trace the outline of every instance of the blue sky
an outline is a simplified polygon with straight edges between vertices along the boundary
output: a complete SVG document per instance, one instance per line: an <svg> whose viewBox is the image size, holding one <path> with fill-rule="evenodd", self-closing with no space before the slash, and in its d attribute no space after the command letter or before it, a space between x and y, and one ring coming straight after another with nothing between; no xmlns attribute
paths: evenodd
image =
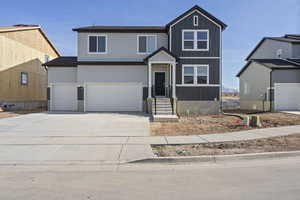
<svg viewBox="0 0 300 200"><path fill-rule="evenodd" d="M76 34L70 29L77 27L91 25L164 25L196 4L205 9L227 24L228 26L223 35L223 84L227 87L238 88L238 79L234 76L244 64L244 59L259 41L263 36L280 36L286 33L300 33L300 0L118 0L97 0L73 1L53 0L51 2L37 0L15 1L1 1L1 8L0 16L1 22L0 26L18 24L40 24L50 39L56 46L63 55L76 55Z"/></svg>

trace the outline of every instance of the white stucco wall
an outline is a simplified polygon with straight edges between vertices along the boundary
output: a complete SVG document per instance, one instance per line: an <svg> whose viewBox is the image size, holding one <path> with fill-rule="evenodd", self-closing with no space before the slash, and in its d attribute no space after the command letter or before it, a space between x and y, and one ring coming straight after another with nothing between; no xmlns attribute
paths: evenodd
<svg viewBox="0 0 300 200"><path fill-rule="evenodd" d="M87 82L112 82L110 83L119 82L142 82L145 86L147 83L147 66L145 65L97 65L79 65L78 68L77 79L79 84L83 84Z"/></svg>
<svg viewBox="0 0 300 200"><path fill-rule="evenodd" d="M75 67L49 67L48 70L48 84L55 83L73 83L77 82L77 68Z"/></svg>

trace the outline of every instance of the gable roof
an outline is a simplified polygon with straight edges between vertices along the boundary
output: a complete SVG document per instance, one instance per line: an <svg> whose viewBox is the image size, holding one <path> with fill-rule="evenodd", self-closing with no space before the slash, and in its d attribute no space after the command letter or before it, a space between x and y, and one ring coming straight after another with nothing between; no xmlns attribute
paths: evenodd
<svg viewBox="0 0 300 200"><path fill-rule="evenodd" d="M290 61L287 59L251 59L251 60L247 62L245 66L240 70L236 76L238 77L248 68L251 63L255 62L261 64L261 65L270 69L300 69L300 63L298 64L295 62Z"/></svg>
<svg viewBox="0 0 300 200"><path fill-rule="evenodd" d="M161 32L166 33L171 25L175 23L182 18L189 15L190 14L195 11L196 11L213 21L215 23L221 26L223 31L227 26L227 25L197 5L195 5L190 9L170 22L165 26L90 26L74 28L71 30L78 32L116 32L131 33L135 32L148 33L157 33Z"/></svg>
<svg viewBox="0 0 300 200"><path fill-rule="evenodd" d="M227 25L220 20L215 17L211 14L197 5L193 6L193 7L182 14L167 24L166 27L168 28L182 18L186 16L191 14L192 12L197 11L203 15L207 17L217 24L221 26L223 31L227 26Z"/></svg>
<svg viewBox="0 0 300 200"><path fill-rule="evenodd" d="M166 32L166 27L162 26L88 26L86 27L81 27L72 29L73 31L82 32L122 32L126 33L135 32L144 32L149 33Z"/></svg>
<svg viewBox="0 0 300 200"><path fill-rule="evenodd" d="M298 40L297 37L291 37L286 35L282 37L264 37L255 47L246 58L245 60L248 61L250 58L255 52L262 44L264 41L268 39L271 40L283 42L295 43L299 43L300 45L300 35Z"/></svg>
<svg viewBox="0 0 300 200"><path fill-rule="evenodd" d="M174 60L178 60L178 57L174 54L164 47L162 47L158 49L149 55L145 58L144 59L145 63L147 61L152 57L158 53L162 51L163 51L172 57L176 59Z"/></svg>
<svg viewBox="0 0 300 200"><path fill-rule="evenodd" d="M27 25L19 24L21 25L7 26L0 26L0 33L11 32L22 31L35 30L39 30L39 31L44 38L54 51L57 55L58 56L60 56L60 54L59 52L54 45L49 39L45 33L40 26L36 25Z"/></svg>

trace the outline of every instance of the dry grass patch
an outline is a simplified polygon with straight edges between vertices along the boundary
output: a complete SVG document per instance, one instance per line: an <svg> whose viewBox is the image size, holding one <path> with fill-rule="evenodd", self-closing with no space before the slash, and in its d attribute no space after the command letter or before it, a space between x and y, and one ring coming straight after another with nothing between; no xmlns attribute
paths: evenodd
<svg viewBox="0 0 300 200"><path fill-rule="evenodd" d="M14 111L10 111L0 112L0 119L3 118L13 117L26 114L33 113L43 112L46 110L44 109L35 109L33 110L28 110Z"/></svg>
<svg viewBox="0 0 300 200"><path fill-rule="evenodd" d="M221 115L205 115L185 116L181 116L179 122L155 122L151 123L151 135L158 136L166 136L189 135L197 135L217 133L221 133L237 131L246 130L252 129L252 128L244 126L242 122L239 118L233 116ZM296 125L300 124L300 115L296 115L283 113L260 113L258 114L254 114L260 116L263 128L276 127L281 126Z"/></svg>
<svg viewBox="0 0 300 200"><path fill-rule="evenodd" d="M253 153L272 152L291 151L300 150L300 134L293 134L293 135L277 137L263 139L259 139L246 141L231 142L213 143L204 144L188 145L161 145L153 146L153 150L158 157L175 156L190 156L213 155L229 155L236 154Z"/></svg>

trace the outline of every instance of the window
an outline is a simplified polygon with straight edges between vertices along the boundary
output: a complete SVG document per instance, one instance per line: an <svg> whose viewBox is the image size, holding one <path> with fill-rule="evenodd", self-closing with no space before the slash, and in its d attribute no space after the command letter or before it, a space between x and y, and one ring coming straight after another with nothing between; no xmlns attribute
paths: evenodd
<svg viewBox="0 0 300 200"><path fill-rule="evenodd" d="M151 53L156 50L157 46L156 41L156 36L154 35L145 35L143 36L138 36L138 53Z"/></svg>
<svg viewBox="0 0 300 200"><path fill-rule="evenodd" d="M194 26L198 26L198 16L194 16L193 18L193 22Z"/></svg>
<svg viewBox="0 0 300 200"><path fill-rule="evenodd" d="M207 30L183 30L183 37L182 41L183 43L182 45L183 49L181 50L192 51L208 51L209 49L209 31Z"/></svg>
<svg viewBox="0 0 300 200"><path fill-rule="evenodd" d="M45 63L49 61L49 55L45 55Z"/></svg>
<svg viewBox="0 0 300 200"><path fill-rule="evenodd" d="M106 53L107 43L107 37L104 35L99 35L95 36L89 36L89 42L88 40L89 48L89 53Z"/></svg>
<svg viewBox="0 0 300 200"><path fill-rule="evenodd" d="M28 73L26 72L21 72L21 85L28 85Z"/></svg>
<svg viewBox="0 0 300 200"><path fill-rule="evenodd" d="M189 84L193 85L202 84L209 84L209 66L207 65L184 65L183 68L183 84Z"/></svg>

